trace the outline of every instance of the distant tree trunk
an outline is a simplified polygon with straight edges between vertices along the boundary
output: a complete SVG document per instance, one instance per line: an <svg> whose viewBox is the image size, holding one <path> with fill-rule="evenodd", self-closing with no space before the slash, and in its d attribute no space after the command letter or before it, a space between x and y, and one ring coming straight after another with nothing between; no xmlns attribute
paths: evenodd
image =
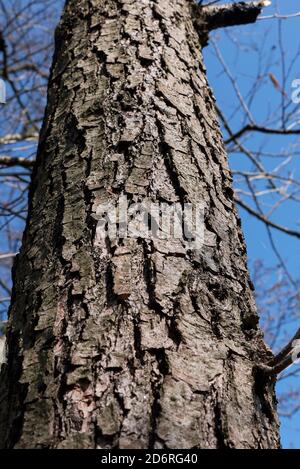
<svg viewBox="0 0 300 469"><path fill-rule="evenodd" d="M246 263L246 249L233 199L232 181L217 119L212 93L208 85L201 55L201 44L193 23L192 0L68 0L56 36L56 49L49 86L48 102L29 199L29 214L21 252L14 266L14 287L8 327L8 362L2 369L1 446L7 448L274 448L279 447L278 424L273 386L255 374L255 366L270 356L262 337ZM121 195L127 195L131 203L151 198L152 202L205 204L205 228L204 247L199 251L188 250L182 240L130 238L113 242L96 237L97 209L105 203L116 203Z"/></svg>

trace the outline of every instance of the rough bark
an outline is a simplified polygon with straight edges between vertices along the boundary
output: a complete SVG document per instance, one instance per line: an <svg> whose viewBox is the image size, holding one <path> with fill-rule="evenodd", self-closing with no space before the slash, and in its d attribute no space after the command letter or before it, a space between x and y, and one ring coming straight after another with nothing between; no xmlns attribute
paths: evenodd
<svg viewBox="0 0 300 469"><path fill-rule="evenodd" d="M246 249L233 199L232 181L214 107L214 100L206 79L198 38L192 18L192 2L188 0L68 0L56 36L56 50L49 85L48 103L31 187L29 214L21 251L14 268L14 286L8 326L8 363L2 369L1 446L8 448L278 448L278 424L273 386L255 371L255 366L271 358L258 325L258 318L246 264ZM132 202L149 198L155 201L205 203L205 244L201 252L190 252L183 243L163 240L128 239L122 244L96 241L95 232L97 207L104 202L114 202L124 193Z"/></svg>

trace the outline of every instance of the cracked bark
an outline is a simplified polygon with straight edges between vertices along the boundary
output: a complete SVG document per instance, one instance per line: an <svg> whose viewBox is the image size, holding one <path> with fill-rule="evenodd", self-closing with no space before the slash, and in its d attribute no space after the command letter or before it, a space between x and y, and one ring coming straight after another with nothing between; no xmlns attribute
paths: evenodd
<svg viewBox="0 0 300 469"><path fill-rule="evenodd" d="M8 364L3 366L1 382L1 447L10 448L278 448L279 442L275 397L272 383L258 380L254 367L273 358L263 341L246 264L246 249L233 199L232 182L212 96L206 77L192 14L192 2L188 0L118 0L68 0L56 35L56 50L49 84L48 103L30 193L30 209L21 252L14 267L14 286L8 326ZM95 237L95 214L100 204L116 201L123 193L133 202L148 199L170 203L205 203L205 245L201 252L191 253L183 243L159 239L130 239L120 243L103 242Z"/></svg>

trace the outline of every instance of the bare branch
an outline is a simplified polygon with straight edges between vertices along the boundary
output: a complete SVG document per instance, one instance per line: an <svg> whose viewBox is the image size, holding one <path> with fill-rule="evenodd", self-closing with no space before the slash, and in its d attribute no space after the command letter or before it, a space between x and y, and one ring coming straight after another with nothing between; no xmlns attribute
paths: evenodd
<svg viewBox="0 0 300 469"><path fill-rule="evenodd" d="M5 254L0 254L0 260L4 260L14 258L16 255L16 253L7 253Z"/></svg>
<svg viewBox="0 0 300 469"><path fill-rule="evenodd" d="M225 141L225 144L231 143L233 141L239 138L246 133L251 132L258 132L266 134L281 135L300 135L300 129L277 129L269 128L262 126L250 124L247 124L246 126L241 129L236 133L232 135L229 139Z"/></svg>
<svg viewBox="0 0 300 469"><path fill-rule="evenodd" d="M39 136L38 132L30 132L32 133L9 134L2 137L0 137L0 143L1 145L5 145L22 141L37 141Z"/></svg>
<svg viewBox="0 0 300 469"><path fill-rule="evenodd" d="M287 368L294 363L294 359L295 349L296 348L295 343L300 340L300 327L295 335L283 349L266 365L261 366L262 370L269 375L276 376Z"/></svg>
<svg viewBox="0 0 300 469"><path fill-rule="evenodd" d="M25 168L32 169L32 168L34 164L34 160L31 160L26 158L18 157L0 156L0 166L11 167L16 166L20 166Z"/></svg>
<svg viewBox="0 0 300 469"><path fill-rule="evenodd" d="M249 213L257 218L263 222L267 225L275 229L284 233L300 239L300 232L285 227L274 222L269 219L264 215L261 214L256 211L239 199L236 199L237 204L241 206L243 208Z"/></svg>
<svg viewBox="0 0 300 469"><path fill-rule="evenodd" d="M267 0L260 0L247 3L245 2L240 2L232 4L226 4L218 6L212 5L202 7L202 13L204 16L204 21L207 25L209 31L220 28L231 26L248 24L256 21L263 8L271 4L271 2Z"/></svg>
<svg viewBox="0 0 300 469"><path fill-rule="evenodd" d="M297 13L286 15L280 15L276 13L273 15L271 15L260 17L257 19L259 20L278 19L283 20L299 17L300 16L300 12L297 12Z"/></svg>

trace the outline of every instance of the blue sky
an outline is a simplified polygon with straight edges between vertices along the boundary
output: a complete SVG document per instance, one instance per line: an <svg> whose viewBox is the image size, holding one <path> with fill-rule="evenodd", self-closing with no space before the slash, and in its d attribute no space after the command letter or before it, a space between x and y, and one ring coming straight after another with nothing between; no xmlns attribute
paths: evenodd
<svg viewBox="0 0 300 469"><path fill-rule="evenodd" d="M222 31L217 31L212 35L233 76L237 78L237 83L243 95L247 95L256 82L258 74L264 82L253 103L251 110L257 123L263 123L272 110L278 109L278 115L282 95L274 87L268 76L263 77L264 67L259 70L258 62L260 54L265 61L269 60L269 69L281 83L282 77L282 63L279 45L279 25L276 19L260 20L254 25L232 28ZM250 271L255 259L261 259L267 267L272 267L277 264L277 260L271 248L266 229L263 223L250 216L245 210L240 209L247 245ZM236 106L237 99L231 82L223 72L213 45L209 45L204 52L205 62L208 72L209 80L217 100L217 104L225 115L229 116ZM283 20L281 23L284 53L287 64L294 63L286 84L286 92L289 96L292 92L291 86L293 79L300 79L300 55L297 56L300 43L299 36L300 17ZM299 280L300 241L285 234L272 230L277 247L295 281ZM268 136L252 133L247 140L246 146L257 149L261 147L268 152L284 152L289 145L299 145L299 136L286 137ZM300 448L300 411L292 418L282 418L282 445L287 448ZM287 202L276 211L272 219L277 222L294 229L299 230L300 215L298 205L293 202ZM300 2L293 0L278 0L273 6L265 9L262 16L271 15L279 8L282 13L289 14L300 11ZM236 154L230 157L231 168L243 170L250 170L251 166L244 155ZM299 158L294 158L289 167L295 179L299 180L300 172L300 163ZM299 385L299 377L282 382L278 387L278 391L284 391L295 385ZM232 128L236 131L242 127L242 112L238 112L231 122ZM280 162L270 158L264 160L265 167L271 170ZM290 329L291 338L296 331L294 323ZM266 197L265 201L266 207L271 200ZM261 285L256 285L258 290Z"/></svg>

